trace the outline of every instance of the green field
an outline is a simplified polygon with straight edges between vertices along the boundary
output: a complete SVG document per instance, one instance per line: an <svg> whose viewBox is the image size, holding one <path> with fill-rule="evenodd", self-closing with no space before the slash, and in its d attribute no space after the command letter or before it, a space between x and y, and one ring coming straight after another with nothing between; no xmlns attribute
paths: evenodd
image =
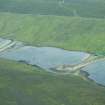
<svg viewBox="0 0 105 105"><path fill-rule="evenodd" d="M5 13L1 13L0 16L0 36L4 36L3 37L17 40L25 42L29 44L35 45L46 46L54 46L64 48L64 49L84 51L92 53L105 53L105 44L104 40L105 32L105 20L103 19L86 18L80 17L76 17L58 16L43 16L25 15L17 14Z"/></svg>
<svg viewBox="0 0 105 105"><path fill-rule="evenodd" d="M57 47L70 50L83 51L100 55L105 55L105 0L63 0L47 0L0 0L0 37L21 41L29 45L38 46L50 46ZM49 73L37 67L33 67L29 65L2 59L0 59L0 105L105 105L105 87L100 86L92 81L86 80L82 77L70 75L57 75Z"/></svg>
<svg viewBox="0 0 105 105"><path fill-rule="evenodd" d="M10 61L0 60L0 104L3 105L43 105L41 104L46 105L104 105L105 103L105 88L102 87L97 85L93 82L86 81L79 77L75 77L71 75L54 75L43 70L36 68L23 64L18 63Z"/></svg>

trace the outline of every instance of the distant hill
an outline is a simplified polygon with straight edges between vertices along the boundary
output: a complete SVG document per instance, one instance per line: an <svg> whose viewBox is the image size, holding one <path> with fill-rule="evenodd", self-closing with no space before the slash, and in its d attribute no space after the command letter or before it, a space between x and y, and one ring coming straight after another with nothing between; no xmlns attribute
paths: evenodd
<svg viewBox="0 0 105 105"><path fill-rule="evenodd" d="M7 12L18 13L27 14L44 15L49 15L66 16L75 16L86 17L103 18L105 17L105 0L0 0L0 11L3 12Z"/></svg>

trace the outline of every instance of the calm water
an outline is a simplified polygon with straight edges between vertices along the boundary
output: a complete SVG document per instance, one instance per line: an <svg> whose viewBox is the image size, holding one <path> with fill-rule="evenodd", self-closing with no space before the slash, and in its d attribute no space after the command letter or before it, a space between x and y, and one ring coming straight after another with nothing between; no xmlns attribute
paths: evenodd
<svg viewBox="0 0 105 105"><path fill-rule="evenodd" d="M0 57L8 59L10 59L18 61L24 61L28 63L33 65L37 65L41 67L42 68L47 69L58 66L64 64L76 64L81 63L88 55L89 57L89 54L81 52L76 52L64 50L59 48L47 47L40 47L24 46L26 47L22 47L17 49L12 49L5 51L1 53L0 52Z"/></svg>
<svg viewBox="0 0 105 105"><path fill-rule="evenodd" d="M105 60L100 60L96 62L91 64L84 68L83 67L83 71L85 71L89 73L90 74L89 78L95 81L100 84L105 85Z"/></svg>

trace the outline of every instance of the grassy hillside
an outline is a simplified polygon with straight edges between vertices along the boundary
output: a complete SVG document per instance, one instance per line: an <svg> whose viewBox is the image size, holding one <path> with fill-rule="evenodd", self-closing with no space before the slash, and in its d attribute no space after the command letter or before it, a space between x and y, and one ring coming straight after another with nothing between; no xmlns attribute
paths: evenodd
<svg viewBox="0 0 105 105"><path fill-rule="evenodd" d="M0 0L0 37L17 40L24 42L27 44L35 46L53 46L62 48L72 50L84 51L101 55L105 54L105 0L47 0ZM20 63L7 60L0 59L0 105L105 105L105 88L98 85L91 81L87 81L80 77L69 75L55 75L47 72L39 68Z"/></svg>
<svg viewBox="0 0 105 105"><path fill-rule="evenodd" d="M0 11L3 12L7 12L27 14L44 15L49 15L66 16L75 16L86 17L103 18L105 17L105 1L103 0L0 0Z"/></svg>
<svg viewBox="0 0 105 105"><path fill-rule="evenodd" d="M0 16L0 36L13 39L18 40L25 42L29 44L35 45L46 46L53 46L60 47L65 49L74 50L78 50L97 53L104 53L105 51L105 43L104 39L105 35L105 20L103 19L86 18L76 17L57 16L43 16L25 15L16 14L6 13L1 13Z"/></svg>
<svg viewBox="0 0 105 105"><path fill-rule="evenodd" d="M105 103L105 88L99 86L93 83L88 81L84 81L83 79L79 77L75 77L68 75L64 76L60 75L54 75L46 72L37 68L32 68L32 67L27 65L5 60L0 60L0 104L3 105L46 105L104 105Z"/></svg>

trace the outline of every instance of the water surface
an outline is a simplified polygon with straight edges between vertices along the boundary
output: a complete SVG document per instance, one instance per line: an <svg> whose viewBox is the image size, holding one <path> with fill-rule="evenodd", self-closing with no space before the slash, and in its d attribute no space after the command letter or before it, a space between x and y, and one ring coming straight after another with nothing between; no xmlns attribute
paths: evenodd
<svg viewBox="0 0 105 105"><path fill-rule="evenodd" d="M89 78L95 81L99 84L105 85L105 60L100 60L98 61L97 61L83 68L82 70L88 72L89 74Z"/></svg>
<svg viewBox="0 0 105 105"><path fill-rule="evenodd" d="M2 52L1 54L0 52L0 57L13 60L20 61L24 61L30 64L40 66L42 68L47 69L61 65L66 64L77 64L82 62L85 58L89 56L89 54L87 53L82 52L68 51L63 49L51 47L37 47L27 46L23 46L25 47L21 47L17 49L13 49L15 48Z"/></svg>

